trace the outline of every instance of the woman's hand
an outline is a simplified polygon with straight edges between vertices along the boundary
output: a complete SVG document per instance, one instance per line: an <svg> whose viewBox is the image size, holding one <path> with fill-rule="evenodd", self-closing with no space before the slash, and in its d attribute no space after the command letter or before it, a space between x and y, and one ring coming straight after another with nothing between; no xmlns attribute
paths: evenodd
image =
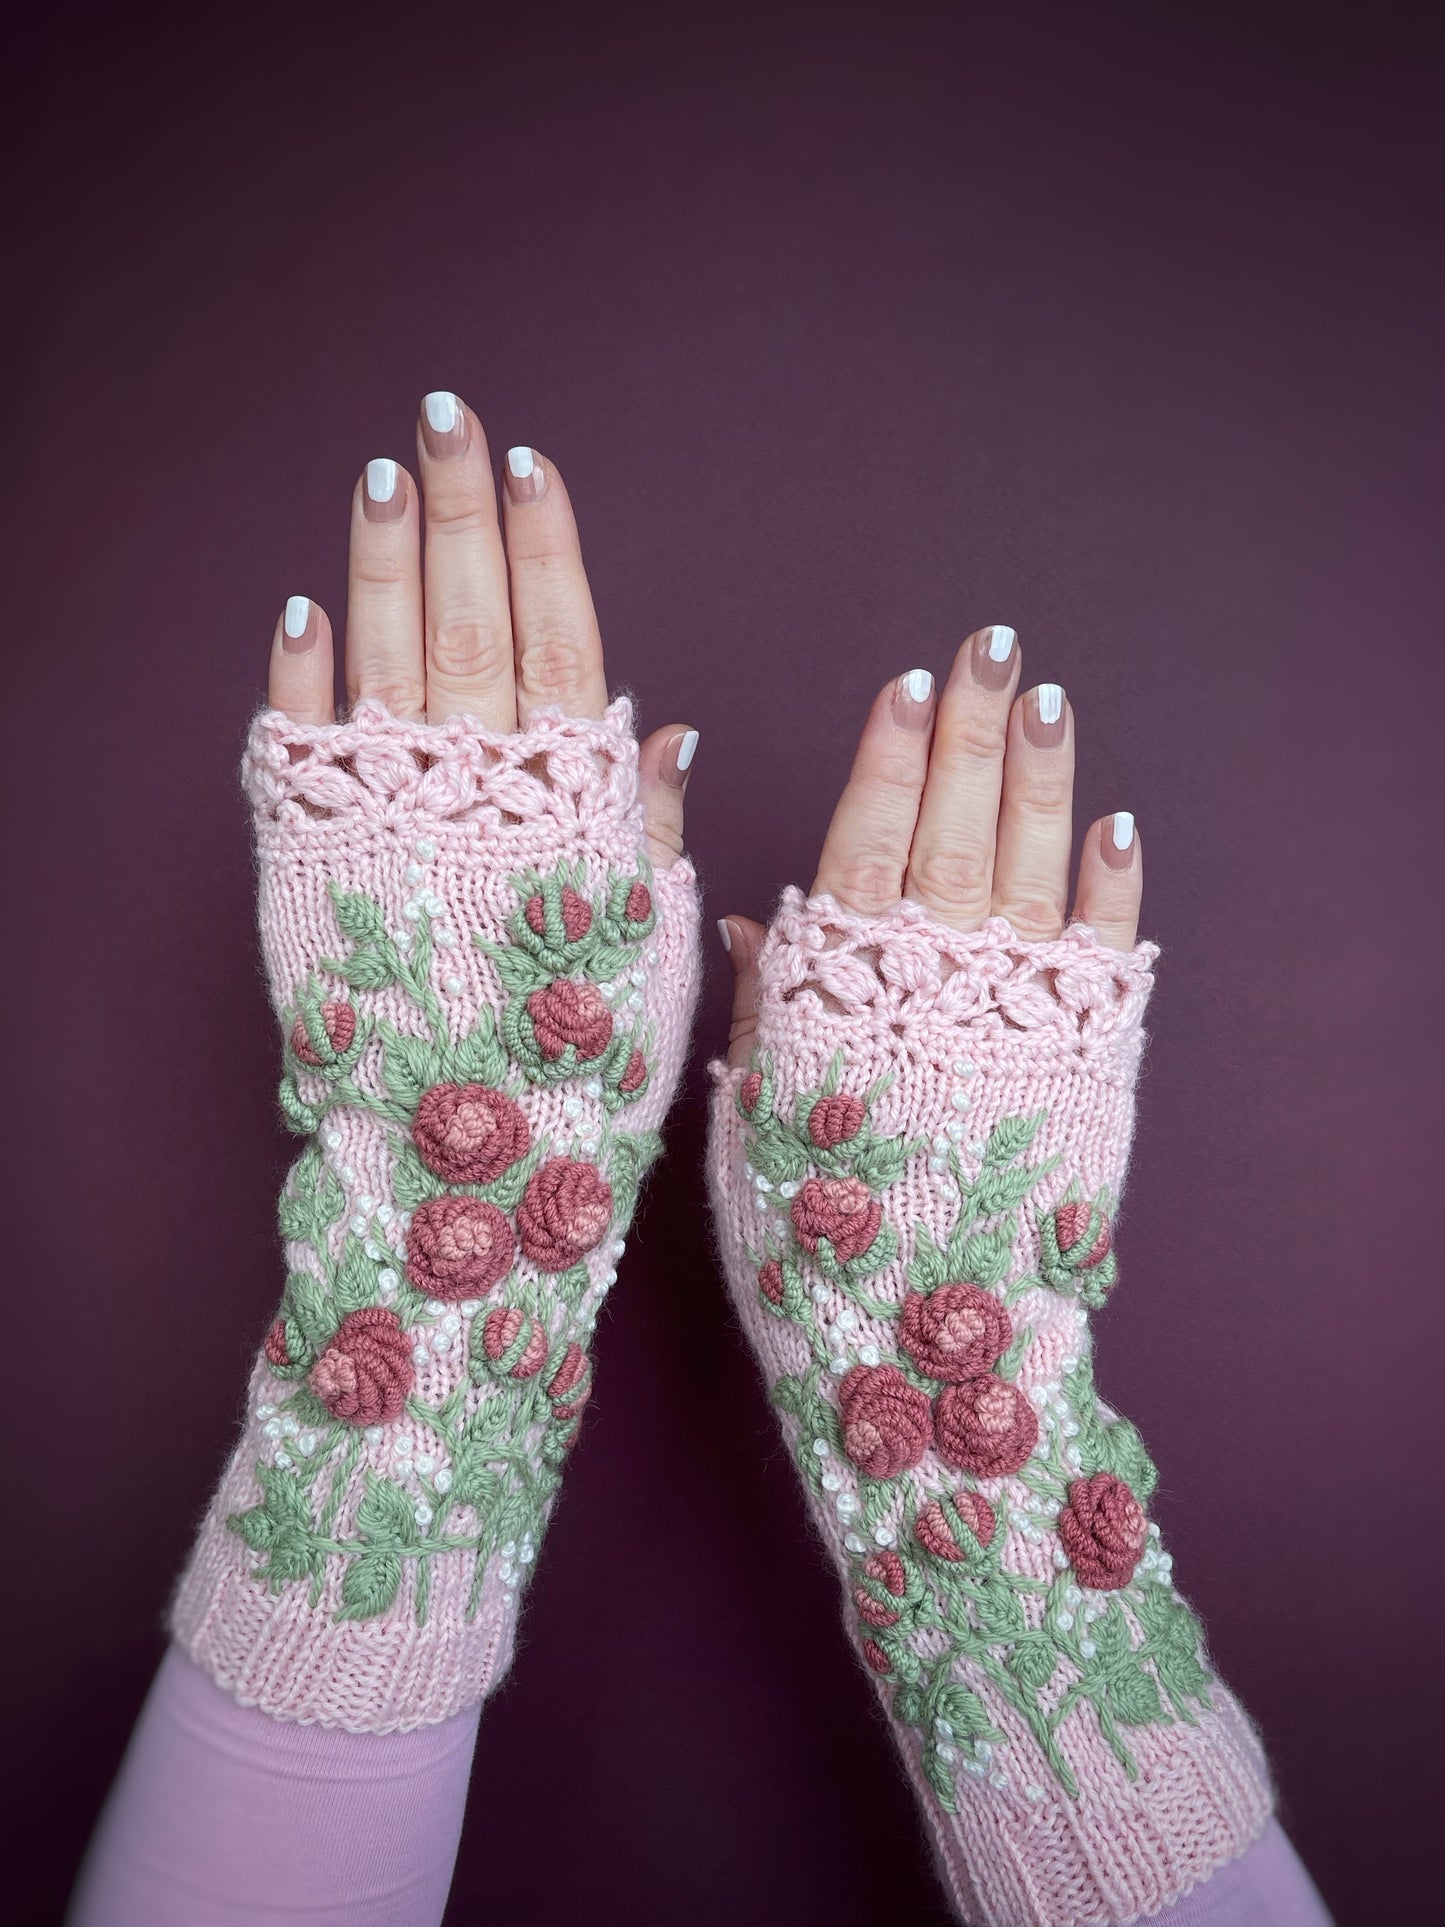
<svg viewBox="0 0 1445 1927"><path fill-rule="evenodd" d="M942 922L968 932L1001 915L1027 940L1055 938L1063 931L1068 900L1075 740L1073 713L1059 685L1043 684L1016 696L1022 659L1013 629L994 625L966 639L940 697L929 672L917 669L891 683L877 696L863 731L852 771L831 821L813 888L857 913L878 914L903 897L914 899ZM1132 815L1122 811L1094 822L1085 838L1072 919L1090 924L1103 944L1125 951L1135 944L1142 891L1142 857ZM729 1062L747 1062L756 1025L756 957L764 931L749 919L730 915L719 924L737 976Z"/></svg>
<svg viewBox="0 0 1445 1927"><path fill-rule="evenodd" d="M577 716L600 717L608 699L602 645L568 493L557 468L529 447L507 451L501 523L482 423L458 397L442 390L425 396L417 431L419 486L400 464L385 458L369 461L352 497L345 672L348 698L379 698L397 717L438 722L464 710L498 731L515 732L543 705ZM273 707L304 723L333 721L333 630L323 609L296 595L277 622L270 662L269 697ZM657 867L669 867L682 852L684 790L698 735L684 724L655 731L640 747L640 775L649 853Z"/></svg>

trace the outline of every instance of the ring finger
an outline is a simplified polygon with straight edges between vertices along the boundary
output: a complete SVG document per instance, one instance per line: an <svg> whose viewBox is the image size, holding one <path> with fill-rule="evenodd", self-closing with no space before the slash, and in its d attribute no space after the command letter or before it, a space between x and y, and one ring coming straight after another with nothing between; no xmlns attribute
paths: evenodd
<svg viewBox="0 0 1445 1927"><path fill-rule="evenodd" d="M1010 717L994 871L992 913L1007 918L1021 936L1034 940L1057 937L1064 927L1072 840L1072 799L1074 768L1074 733L1072 712L1062 687L1045 683L1024 693L1015 703Z"/></svg>

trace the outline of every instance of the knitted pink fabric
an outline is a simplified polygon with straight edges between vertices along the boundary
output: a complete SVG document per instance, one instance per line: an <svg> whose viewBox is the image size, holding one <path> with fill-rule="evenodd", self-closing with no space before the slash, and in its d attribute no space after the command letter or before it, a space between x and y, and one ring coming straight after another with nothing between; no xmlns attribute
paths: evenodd
<svg viewBox="0 0 1445 1927"><path fill-rule="evenodd" d="M283 1300L252 1374L245 1432L206 1519L173 1606L172 1630L183 1649L239 1700L286 1718L379 1733L442 1720L489 1692L510 1663L517 1610L590 1387L589 1343L682 1060L697 972L697 891L686 861L654 875L645 856L629 704L614 702L600 723L540 715L522 735L499 735L462 716L435 727L400 722L367 700L343 724L309 728L267 711L254 722L242 771L257 823L262 949L285 1040L281 1108L305 1144L279 1203L288 1272Z"/></svg>
<svg viewBox="0 0 1445 1927"><path fill-rule="evenodd" d="M747 1070L716 1067L710 1181L729 1281L845 1583L845 1617L887 1709L962 1917L994 1927L1128 1921L1166 1906L1244 1850L1266 1824L1273 1800L1260 1745L1244 1714L1207 1666L1198 1625L1172 1583L1171 1563L1144 1511L1156 1477L1137 1432L1094 1395L1088 1317L1116 1282L1112 1224L1127 1162L1155 945L1110 952L1081 924L1051 943L1022 942L1000 917L963 936L906 903L874 920L790 890L762 950L758 1050Z"/></svg>

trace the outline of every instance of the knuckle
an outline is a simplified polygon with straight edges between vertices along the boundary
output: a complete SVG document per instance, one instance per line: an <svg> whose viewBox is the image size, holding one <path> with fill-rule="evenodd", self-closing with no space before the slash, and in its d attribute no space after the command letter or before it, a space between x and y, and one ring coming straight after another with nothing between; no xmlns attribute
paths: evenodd
<svg viewBox="0 0 1445 1927"><path fill-rule="evenodd" d="M410 718L424 716L426 705L424 688L420 682L403 676L386 676L379 678L370 678L356 693L358 698L379 701L393 716Z"/></svg>
<svg viewBox="0 0 1445 1927"><path fill-rule="evenodd" d="M896 859L875 852L861 851L850 855L835 867L832 894L844 905L864 913L874 913L887 908L898 901L901 884L900 866Z"/></svg>
<svg viewBox="0 0 1445 1927"><path fill-rule="evenodd" d="M351 571L353 586L373 590L393 591L415 578L415 560L383 549L379 550L360 545L352 557Z"/></svg>
<svg viewBox="0 0 1445 1927"><path fill-rule="evenodd" d="M1058 935L1064 924L1065 901L1063 893L1037 889L1014 896L997 909L996 913L1004 916L1017 932L1025 938L1043 939Z"/></svg>
<svg viewBox="0 0 1445 1927"><path fill-rule="evenodd" d="M553 630L528 639L522 654L523 678L530 693L543 702L569 699L581 693L584 676L583 652L579 639Z"/></svg>
<svg viewBox="0 0 1445 1927"><path fill-rule="evenodd" d="M430 650L431 665L441 676L464 682L495 682L501 680L511 661L510 639L504 639L493 625L477 618L458 617L439 622L433 631Z"/></svg>
<svg viewBox="0 0 1445 1927"><path fill-rule="evenodd" d="M986 903L991 885L991 867L984 852L976 848L935 846L925 850L910 863L910 878L918 893L925 901L955 907Z"/></svg>
<svg viewBox="0 0 1445 1927"><path fill-rule="evenodd" d="M949 721L940 747L945 761L955 760L960 764L1003 761L1007 745L1007 718L996 718L971 710L966 710Z"/></svg>

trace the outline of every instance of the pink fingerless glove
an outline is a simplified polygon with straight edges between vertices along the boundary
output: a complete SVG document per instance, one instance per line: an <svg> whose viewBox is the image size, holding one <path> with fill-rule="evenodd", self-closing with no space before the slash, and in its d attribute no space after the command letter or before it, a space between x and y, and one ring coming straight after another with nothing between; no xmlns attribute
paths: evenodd
<svg viewBox="0 0 1445 1927"><path fill-rule="evenodd" d="M910 903L870 920L790 890L762 950L757 1051L748 1070L718 1068L710 1150L714 1206L732 1292L812 1496L815 1518L845 1577L847 1623L888 1711L962 1917L991 1927L1125 1921L1169 1903L1242 1851L1264 1828L1273 1799L1259 1743L1243 1712L1213 1674L1146 1507L1157 1477L1136 1430L1095 1398L1088 1321L1116 1282L1111 1226L1126 1168L1155 945L1110 952L1081 924L1053 942L1023 942L1000 917L969 936L946 929Z"/></svg>
<svg viewBox="0 0 1445 1927"><path fill-rule="evenodd" d="M214 1499L173 1605L173 1634L186 1651L239 1700L287 1718L380 1733L442 1720L488 1693L508 1668L518 1608L590 1387L589 1343L684 1055L697 971L697 892L686 861L654 874L645 855L630 707L618 701L600 722L540 716L524 733L505 737L459 715L437 727L402 722L365 700L345 724L307 727L266 711L253 724L243 772L257 821L262 949L285 1040L281 1107L304 1144L279 1204L289 1277L252 1375L244 1435Z"/></svg>

